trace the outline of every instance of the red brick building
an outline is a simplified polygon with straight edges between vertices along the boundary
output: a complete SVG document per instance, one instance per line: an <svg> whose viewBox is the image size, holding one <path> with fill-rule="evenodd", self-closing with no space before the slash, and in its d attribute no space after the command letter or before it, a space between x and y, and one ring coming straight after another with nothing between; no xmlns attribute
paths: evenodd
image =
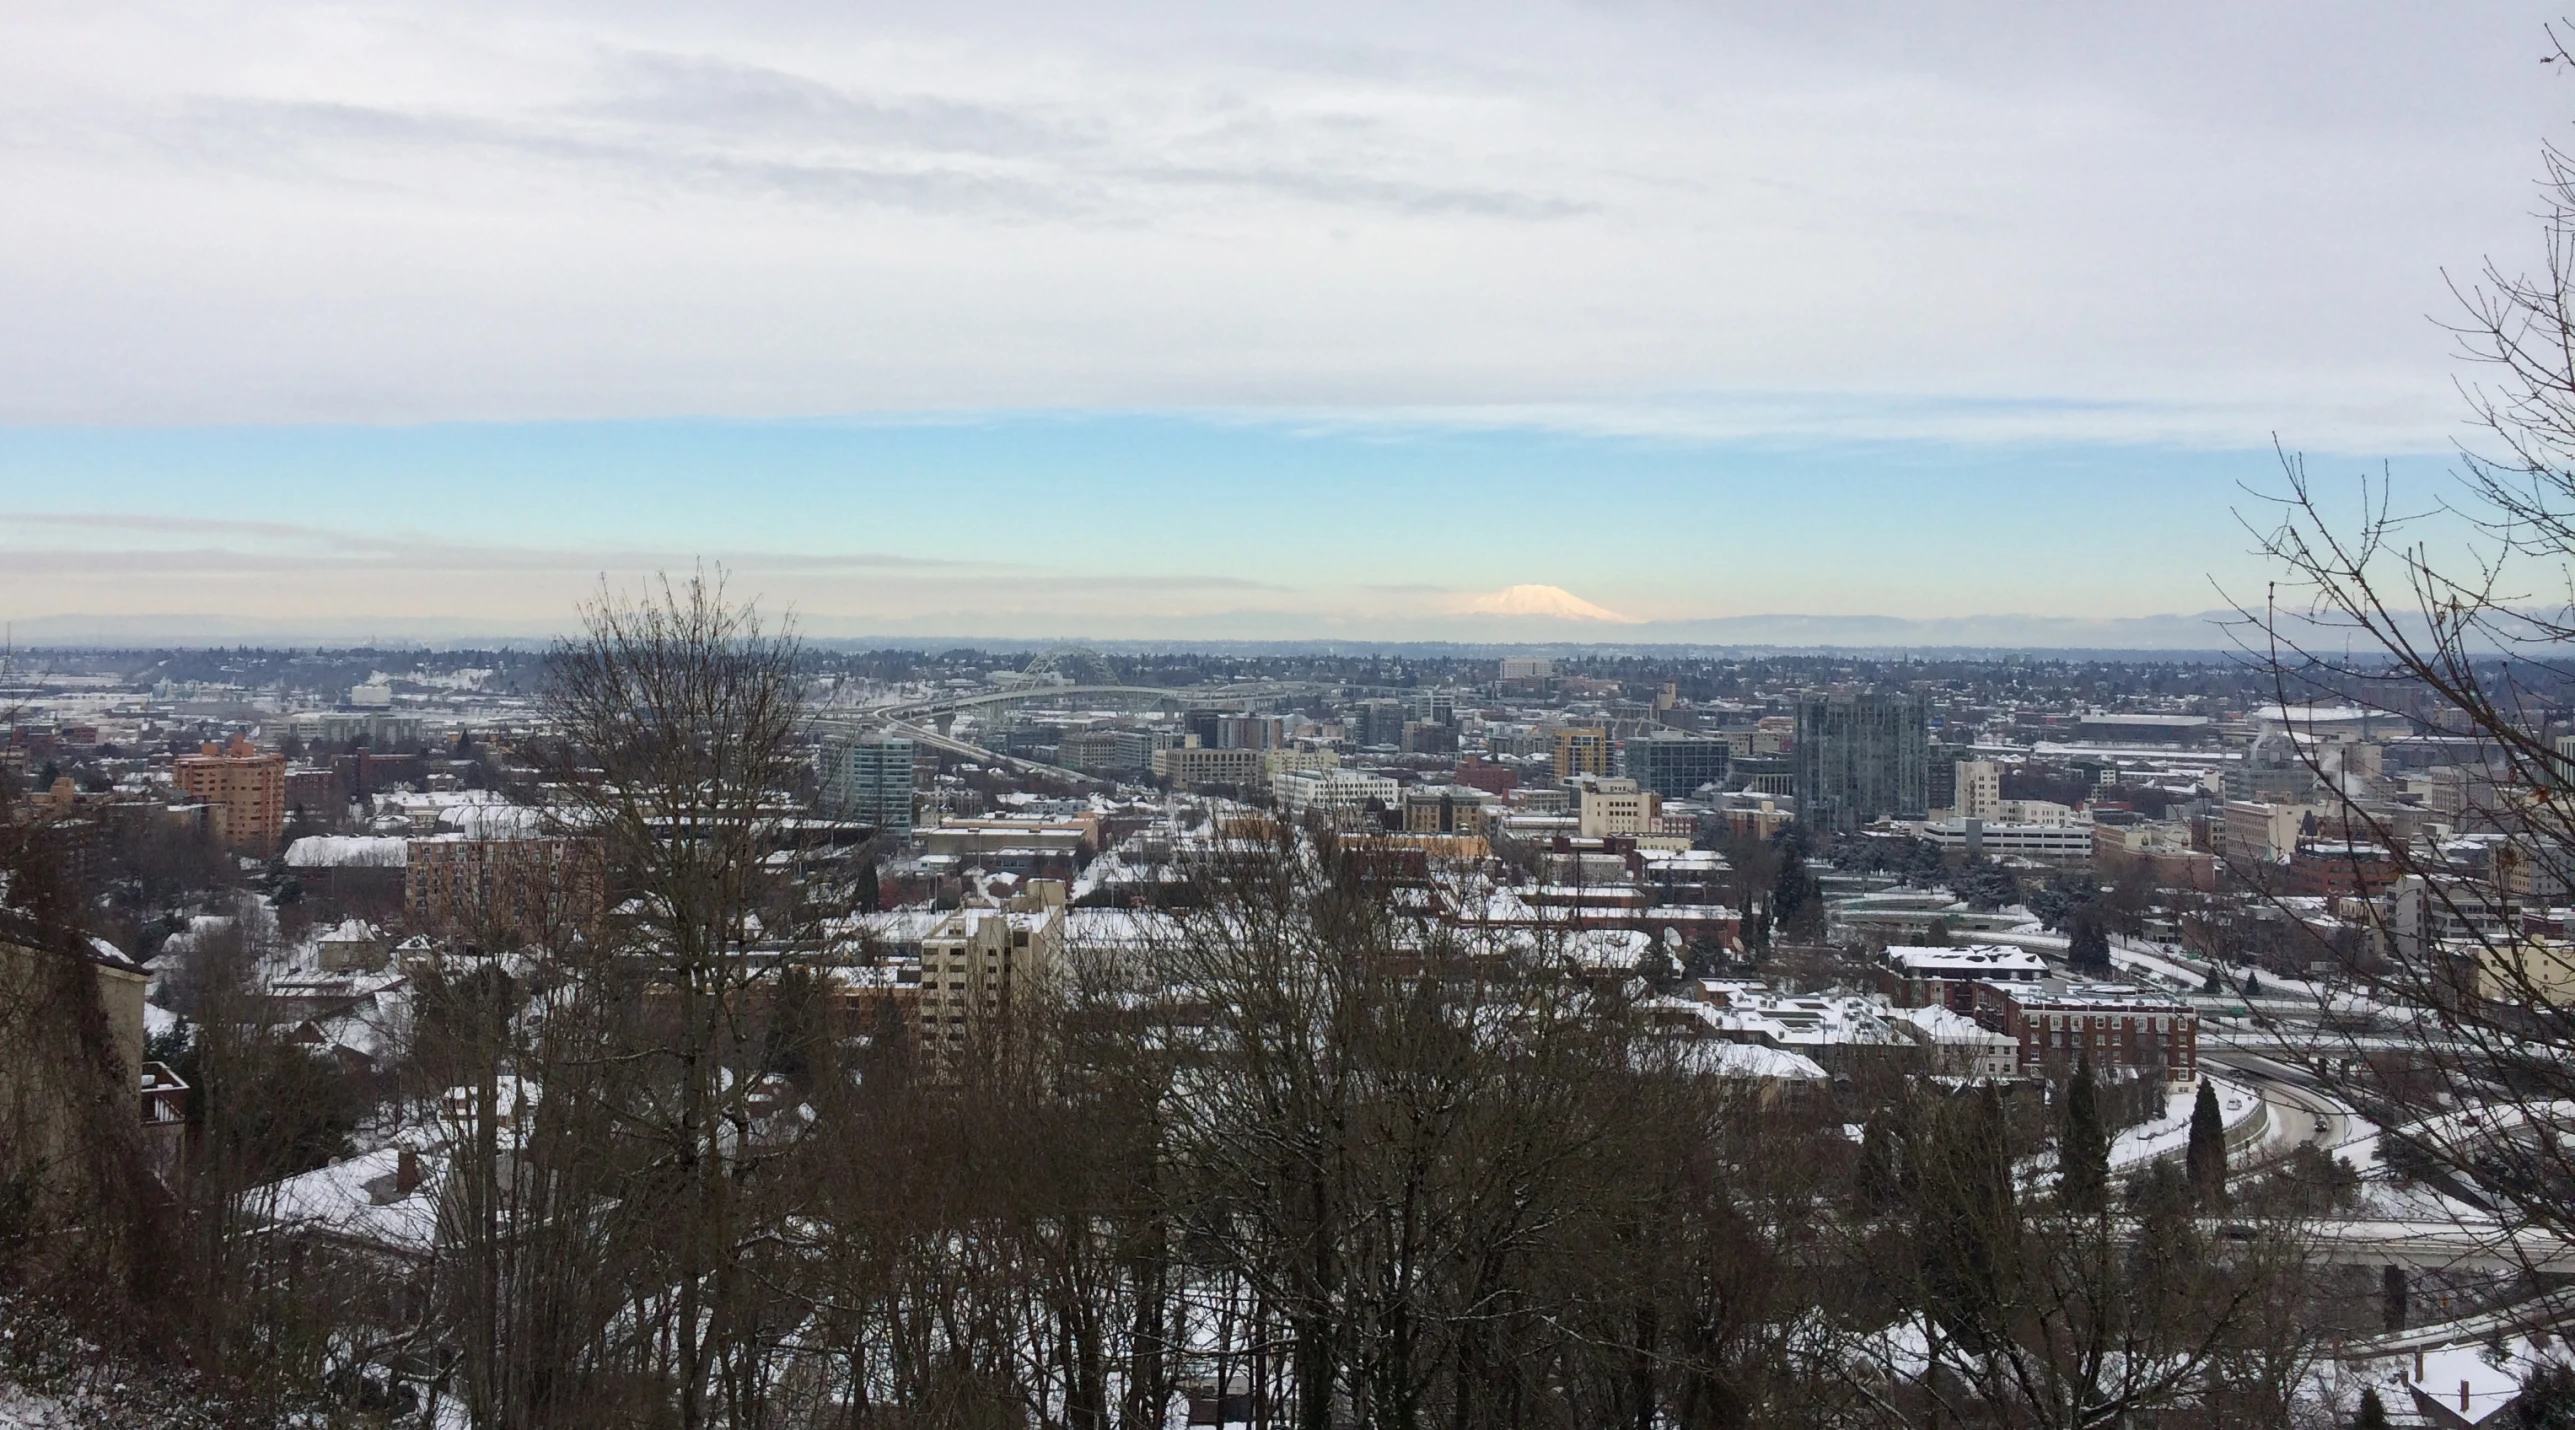
<svg viewBox="0 0 2575 1430"><path fill-rule="evenodd" d="M2095 1067L2159 1068L2169 1082L2195 1078L2197 1015L2191 1007L2125 985L2072 983L2051 979L2033 983L1980 983L1975 986L1974 1018L1982 1025L2019 1043L2021 1073L2030 1074L2052 1066L2069 1068L2087 1057Z"/></svg>
<svg viewBox="0 0 2575 1430"><path fill-rule="evenodd" d="M2040 954L2024 949L1996 946L1895 945L1888 948L1877 972L1879 991L1897 1007L1939 1006L1972 1017L1977 1004L1978 983L2037 983L2048 975L2048 965Z"/></svg>

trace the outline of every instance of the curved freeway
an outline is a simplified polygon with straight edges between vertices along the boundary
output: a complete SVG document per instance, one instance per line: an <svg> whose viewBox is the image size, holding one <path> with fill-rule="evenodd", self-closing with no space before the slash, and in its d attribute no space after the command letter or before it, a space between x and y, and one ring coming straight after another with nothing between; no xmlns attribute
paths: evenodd
<svg viewBox="0 0 2575 1430"><path fill-rule="evenodd" d="M2230 1049L2222 1051L2203 1050L2202 1063L2227 1070L2241 1083L2254 1089L2269 1106L2269 1127L2259 1147L2234 1169L2237 1175L2253 1172L2289 1157L2299 1145L2314 1145L2329 1155L2369 1143L2377 1130L2346 1103L2311 1085L2311 1079L2300 1070L2256 1054Z"/></svg>

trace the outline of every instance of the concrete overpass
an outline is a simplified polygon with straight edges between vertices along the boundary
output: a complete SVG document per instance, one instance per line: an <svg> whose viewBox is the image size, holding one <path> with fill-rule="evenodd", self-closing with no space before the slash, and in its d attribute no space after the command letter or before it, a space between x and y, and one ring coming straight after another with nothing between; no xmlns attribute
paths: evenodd
<svg viewBox="0 0 2575 1430"><path fill-rule="evenodd" d="M2314 1253L2320 1260L2346 1264L2379 1265L2393 1264L2415 1269L2499 1270L2562 1273L2575 1270L2575 1244L2549 1231L2487 1223L2378 1220L2332 1220L2313 1223Z"/></svg>
<svg viewBox="0 0 2575 1430"><path fill-rule="evenodd" d="M996 767L1054 778L1080 785L1106 787L1110 782L1093 775L998 752L951 736L943 731L899 720L883 720L875 723L888 731L927 747L954 754Z"/></svg>

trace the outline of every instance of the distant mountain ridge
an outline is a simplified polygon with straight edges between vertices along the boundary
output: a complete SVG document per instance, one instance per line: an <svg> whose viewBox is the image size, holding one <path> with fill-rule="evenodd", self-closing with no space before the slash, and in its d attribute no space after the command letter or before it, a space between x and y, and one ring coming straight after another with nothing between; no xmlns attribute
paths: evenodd
<svg viewBox="0 0 2575 1430"><path fill-rule="evenodd" d="M1010 648L1080 641L1105 646L1354 646L1534 647L1564 651L1636 647L1688 647L1876 651L2221 652L2235 649L2227 628L2241 619L2228 612L2117 618L2054 617L2013 614L1918 618L1877 615L1762 614L1675 621L1613 622L1522 613L1464 613L1424 618L1356 620L1286 612L1246 611L1213 616L1124 620L1101 630L1075 624L946 615L887 621L802 613L797 624L807 638L835 645L948 643ZM208 647L238 645L350 646L368 644L455 646L543 644L563 629L547 622L473 622L433 617L348 617L294 621L176 615L50 616L12 622L17 647Z"/></svg>

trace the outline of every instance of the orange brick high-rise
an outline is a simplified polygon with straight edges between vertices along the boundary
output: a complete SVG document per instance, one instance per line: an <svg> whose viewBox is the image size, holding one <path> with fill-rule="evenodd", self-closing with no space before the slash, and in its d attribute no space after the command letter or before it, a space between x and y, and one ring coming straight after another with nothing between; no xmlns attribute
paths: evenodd
<svg viewBox="0 0 2575 1430"><path fill-rule="evenodd" d="M210 805L215 837L226 846L266 855L274 852L284 832L286 759L282 754L260 752L237 735L228 747L206 742L198 755L180 755L174 763L174 784L183 795Z"/></svg>

